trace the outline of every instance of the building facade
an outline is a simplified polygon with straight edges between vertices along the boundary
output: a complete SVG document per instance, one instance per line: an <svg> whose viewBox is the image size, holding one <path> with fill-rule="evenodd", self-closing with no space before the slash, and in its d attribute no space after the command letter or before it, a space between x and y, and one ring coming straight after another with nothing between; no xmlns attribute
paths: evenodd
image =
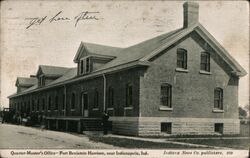
<svg viewBox="0 0 250 158"><path fill-rule="evenodd" d="M75 131L94 130L102 125L98 122L104 110L109 114L113 133L129 135L146 136L199 134L239 134L238 101L238 90L239 78L247 73L216 40L208 32L198 21L199 13L198 3L184 2L184 20L183 27L132 46L125 48L119 48L89 43L81 42L74 59L77 68L68 68L40 65L37 74L28 78L17 78L17 93L9 96L10 106L18 112L29 114L36 113L46 116L48 128L60 130L74 129Z"/></svg>

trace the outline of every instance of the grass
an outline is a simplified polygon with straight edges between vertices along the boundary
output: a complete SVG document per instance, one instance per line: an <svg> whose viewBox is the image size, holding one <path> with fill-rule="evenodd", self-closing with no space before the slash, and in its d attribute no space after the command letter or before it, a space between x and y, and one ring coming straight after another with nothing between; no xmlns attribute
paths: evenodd
<svg viewBox="0 0 250 158"><path fill-rule="evenodd" d="M105 137L90 137L89 139L92 141L97 142L101 142L107 144L108 144L119 147L126 148L131 148L135 149L138 148L155 149L181 149L194 148L198 148L196 147L192 147L185 145L181 145L169 143L163 143L151 142L147 141L135 140L123 138Z"/></svg>
<svg viewBox="0 0 250 158"><path fill-rule="evenodd" d="M238 149L244 149L248 150L250 146L250 140L248 139L188 139L184 140L177 140L175 141L182 142L196 144L208 145L211 146L224 147Z"/></svg>

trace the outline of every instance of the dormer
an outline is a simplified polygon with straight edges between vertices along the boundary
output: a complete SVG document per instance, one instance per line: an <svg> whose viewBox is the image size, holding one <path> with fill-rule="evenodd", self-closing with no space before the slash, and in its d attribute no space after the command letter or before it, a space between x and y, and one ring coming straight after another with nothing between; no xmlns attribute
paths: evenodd
<svg viewBox="0 0 250 158"><path fill-rule="evenodd" d="M42 87L47 85L51 82L57 79L62 76L62 75L66 73L67 69L68 71L69 69L64 67L50 66L44 65L40 65L37 72L36 76L38 80L37 80L39 88L40 87Z"/></svg>
<svg viewBox="0 0 250 158"><path fill-rule="evenodd" d="M106 64L114 59L118 54L122 48L120 48L105 46L96 44L86 43L81 42L76 55L74 59L74 62L77 63L78 70L77 73L79 75L83 75L91 73L93 71L97 70L103 66L105 64Z"/></svg>
<svg viewBox="0 0 250 158"><path fill-rule="evenodd" d="M23 92L25 90L33 86L37 83L37 78L33 76L29 77L31 78L19 77L17 78L16 82L15 86L16 84L17 89L17 93Z"/></svg>

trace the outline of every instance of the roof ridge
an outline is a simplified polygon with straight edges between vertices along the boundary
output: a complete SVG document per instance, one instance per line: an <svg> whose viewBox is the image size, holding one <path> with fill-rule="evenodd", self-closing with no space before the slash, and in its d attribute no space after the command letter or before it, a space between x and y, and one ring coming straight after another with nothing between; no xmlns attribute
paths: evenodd
<svg viewBox="0 0 250 158"><path fill-rule="evenodd" d="M158 41L161 41L168 38L176 33L181 30L185 28L182 27L181 28L173 30L169 32L158 35L154 37L140 42L136 44L132 45L126 48L136 47L134 46L142 45L148 42L153 41L158 38L162 37L163 38Z"/></svg>
<svg viewBox="0 0 250 158"><path fill-rule="evenodd" d="M92 45L94 45L103 47L107 47L120 49L124 49L127 47L120 47L114 46L106 45L95 43L86 42L82 41L83 45L85 44L89 45L87 44Z"/></svg>
<svg viewBox="0 0 250 158"><path fill-rule="evenodd" d="M40 66L43 67L52 67L65 68L70 68L68 67L59 66L51 65L39 65L40 68Z"/></svg>

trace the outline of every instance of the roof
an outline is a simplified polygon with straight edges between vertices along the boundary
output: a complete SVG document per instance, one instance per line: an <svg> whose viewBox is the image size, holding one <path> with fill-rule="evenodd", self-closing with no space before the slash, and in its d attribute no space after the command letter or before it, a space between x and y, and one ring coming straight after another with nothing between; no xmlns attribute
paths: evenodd
<svg viewBox="0 0 250 158"><path fill-rule="evenodd" d="M158 54L189 34L194 31L198 33L213 49L215 49L219 56L231 67L234 72L230 72L238 76L242 76L246 75L246 72L232 57L216 40L199 22L191 26L182 28L172 31L142 42L132 46L125 48L120 48L89 43L81 42L74 60L75 62L82 54L82 49L86 49L89 54L95 54L107 56L111 56L115 57L115 58L101 67L101 68L87 75L77 77L77 68L70 68L50 66L40 65L38 73L40 69L45 75L60 75L62 76L52 82L46 87L41 88L39 89L44 89L54 87L63 84L71 83L77 81L87 79L91 77L99 76L104 73L109 73L114 72L120 69L125 69L130 67L139 66L146 66L150 65L149 61ZM35 91L37 87L34 86L24 91L24 93ZM15 94L9 97L21 95L19 94Z"/></svg>
<svg viewBox="0 0 250 158"><path fill-rule="evenodd" d="M132 46L125 48L118 54L117 54L116 58L111 61L103 66L102 69L105 69L129 62L138 60L142 58L163 44L167 42L169 38L177 34L183 30L184 29L179 29L163 34L148 40L142 42Z"/></svg>
<svg viewBox="0 0 250 158"><path fill-rule="evenodd" d="M48 84L48 85L52 85L58 83L71 79L77 76L77 68L69 68L62 77L59 78L55 80Z"/></svg>
<svg viewBox="0 0 250 158"><path fill-rule="evenodd" d="M69 68L63 67L53 66L43 65L39 65L38 72L37 70L37 75L41 72L46 76L62 76L68 69Z"/></svg>
<svg viewBox="0 0 250 158"><path fill-rule="evenodd" d="M17 83L22 86L31 86L36 84L37 82L37 78L32 77L32 78L21 77L17 77L16 84L17 86Z"/></svg>
<svg viewBox="0 0 250 158"><path fill-rule="evenodd" d="M98 44L83 42L81 42L81 43L74 58L74 61L75 63L83 51L84 48L89 54L96 55L94 54L101 55L115 57L118 55L123 48L114 47L110 46L107 46Z"/></svg>

